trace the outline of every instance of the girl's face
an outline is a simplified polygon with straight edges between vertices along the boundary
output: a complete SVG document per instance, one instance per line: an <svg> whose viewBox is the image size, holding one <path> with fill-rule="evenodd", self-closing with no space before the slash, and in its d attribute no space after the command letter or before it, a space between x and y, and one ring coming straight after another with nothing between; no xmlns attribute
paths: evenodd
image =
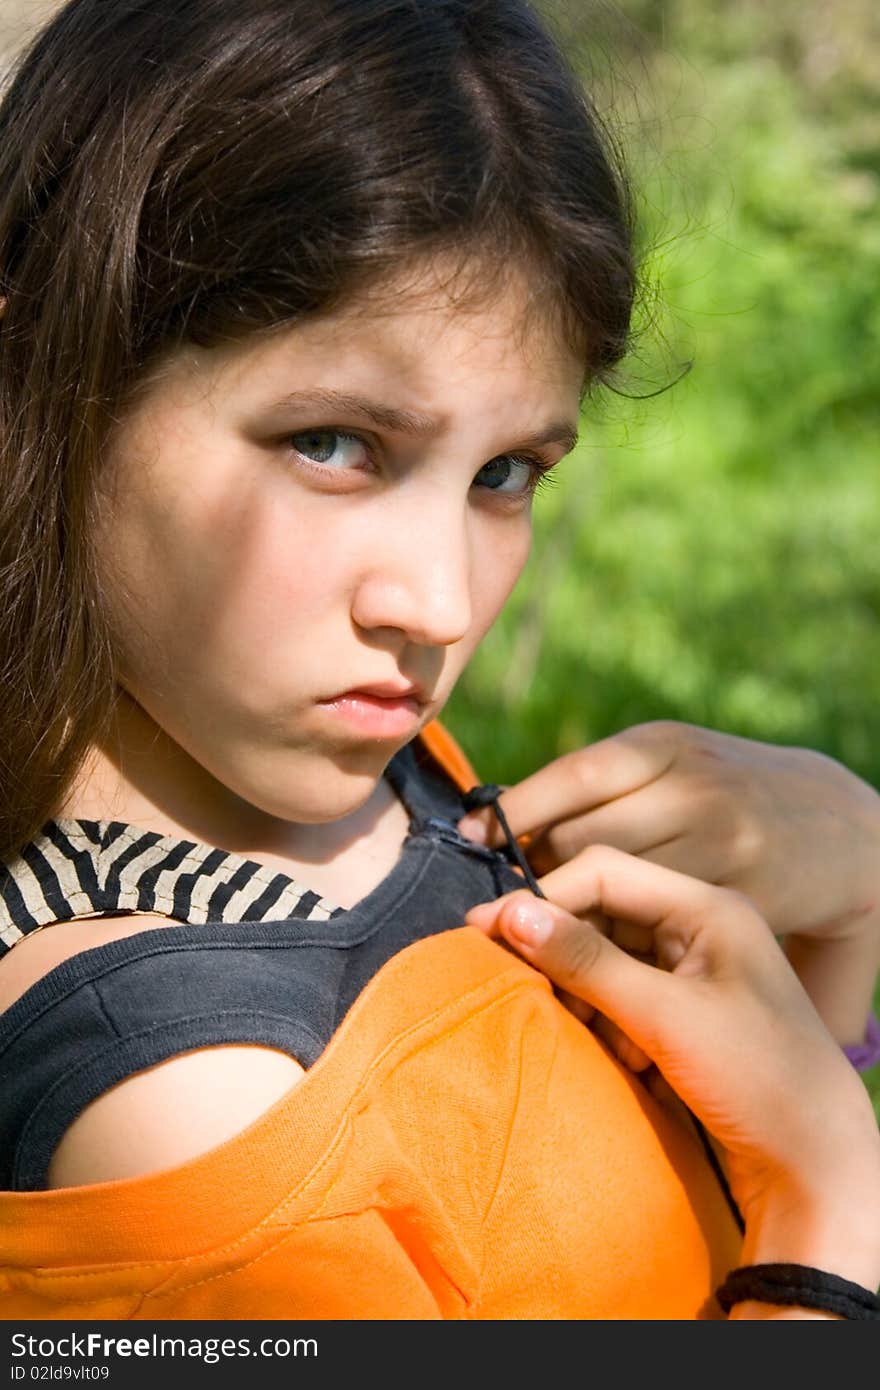
<svg viewBox="0 0 880 1390"><path fill-rule="evenodd" d="M573 446L584 370L554 324L526 311L527 287L515 277L481 308L456 309L426 270L416 292L368 299L269 338L225 349L181 349L130 415L116 426L109 444L102 546L126 690L189 759L250 806L287 821L320 822L341 818L366 801L392 755L442 710L460 674L509 596L529 553L535 465L553 465ZM426 697L409 724L389 734L367 731L326 702L342 692L386 681L418 683Z"/></svg>

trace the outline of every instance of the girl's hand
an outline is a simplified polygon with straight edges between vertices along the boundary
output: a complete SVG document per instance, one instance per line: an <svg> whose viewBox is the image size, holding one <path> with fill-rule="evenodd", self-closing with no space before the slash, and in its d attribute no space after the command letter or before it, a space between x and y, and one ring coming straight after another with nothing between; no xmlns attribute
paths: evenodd
<svg viewBox="0 0 880 1390"><path fill-rule="evenodd" d="M685 724L658 722L638 726L559 758L504 792L500 804L516 837L528 833L527 857L537 875L558 869L589 844L606 844L713 884L728 886L748 895L776 934L787 938L786 950L827 1025L841 1044L861 1042L880 959L880 794L834 760L811 750L773 746ZM462 832L498 848L505 840L491 807L465 816L458 825Z"/></svg>
<svg viewBox="0 0 880 1390"><path fill-rule="evenodd" d="M580 889L578 916L523 889L471 910L467 922L504 941L570 995L600 1011L614 1025L606 1040L623 1062L643 1072L652 1064L722 1146L731 1187L746 1222L746 1262L773 1260L801 1262L832 1270L874 1289L880 1280L880 1136L866 1090L826 1030L764 920L745 897L604 847L593 847L576 856ZM610 921L619 935L650 946L656 965L634 958L605 933Z"/></svg>

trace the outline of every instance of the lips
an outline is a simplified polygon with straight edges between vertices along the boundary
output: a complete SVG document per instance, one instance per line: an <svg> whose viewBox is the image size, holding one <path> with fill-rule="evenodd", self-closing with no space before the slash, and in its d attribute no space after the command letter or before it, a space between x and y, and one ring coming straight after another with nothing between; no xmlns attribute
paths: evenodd
<svg viewBox="0 0 880 1390"><path fill-rule="evenodd" d="M427 697L422 687L411 683L382 682L349 689L328 698L332 700L336 700L349 696L359 696L363 695L391 702L405 700L411 700L421 705L426 703Z"/></svg>
<svg viewBox="0 0 880 1390"><path fill-rule="evenodd" d="M395 686L393 695L371 693L377 687L359 688L344 692L325 701L319 701L317 706L334 722L353 729L359 738L367 737L371 740L410 738L424 718L424 705L412 694L400 694L400 686ZM380 685L378 689L387 691L388 685ZM420 691L410 684L405 689Z"/></svg>

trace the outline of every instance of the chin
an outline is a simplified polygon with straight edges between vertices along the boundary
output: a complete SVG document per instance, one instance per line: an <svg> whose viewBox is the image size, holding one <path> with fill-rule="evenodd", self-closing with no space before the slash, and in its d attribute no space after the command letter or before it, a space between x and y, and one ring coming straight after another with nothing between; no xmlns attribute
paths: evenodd
<svg viewBox="0 0 880 1390"><path fill-rule="evenodd" d="M249 779L228 783L244 801L265 814L284 821L307 824L318 824L338 821L360 809L373 795L387 765L396 750L383 741L381 746L355 750L348 748L343 752L309 758L304 768L302 759L297 759L298 768L279 778L277 758L271 779Z"/></svg>

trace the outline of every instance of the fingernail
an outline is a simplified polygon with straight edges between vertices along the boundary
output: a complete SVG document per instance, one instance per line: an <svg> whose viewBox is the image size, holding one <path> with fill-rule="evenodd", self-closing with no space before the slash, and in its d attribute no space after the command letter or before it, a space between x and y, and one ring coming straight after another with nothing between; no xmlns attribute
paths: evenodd
<svg viewBox="0 0 880 1390"><path fill-rule="evenodd" d="M554 919L548 911L537 903L533 904L529 903L518 904L509 917L509 927L511 934L524 944L536 946L544 944L549 938L554 928Z"/></svg>

